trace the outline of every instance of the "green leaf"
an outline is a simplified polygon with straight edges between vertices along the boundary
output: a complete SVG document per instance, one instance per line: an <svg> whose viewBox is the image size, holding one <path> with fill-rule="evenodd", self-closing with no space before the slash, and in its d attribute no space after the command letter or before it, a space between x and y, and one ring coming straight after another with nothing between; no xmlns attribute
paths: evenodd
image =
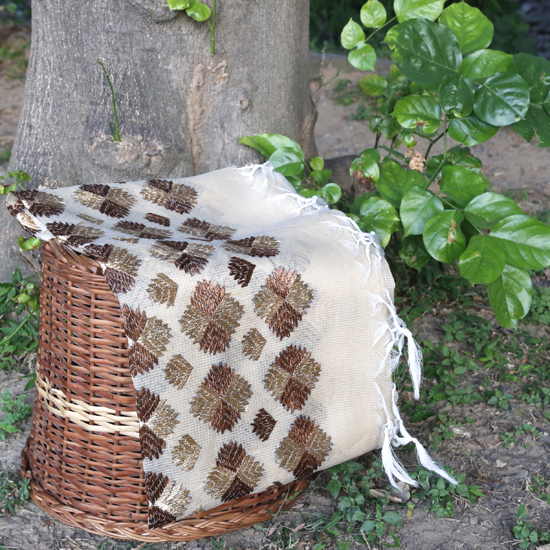
<svg viewBox="0 0 550 550"><path fill-rule="evenodd" d="M449 134L451 138L467 146L473 146L483 142L491 138L498 132L499 128L485 122L473 114L463 118L452 119L449 124Z"/></svg>
<svg viewBox="0 0 550 550"><path fill-rule="evenodd" d="M439 20L439 22L449 28L457 38L463 55L467 55L478 50L488 47L493 39L494 27L490 20L478 9L470 6L464 2L461 2L447 7L443 12Z"/></svg>
<svg viewBox="0 0 550 550"><path fill-rule="evenodd" d="M198 22L202 22L206 20L210 17L211 13L210 8L201 2L195 1L192 7L186 10L187 15Z"/></svg>
<svg viewBox="0 0 550 550"><path fill-rule="evenodd" d="M294 148L284 147L278 149L271 155L270 160L275 170L285 176L293 176L299 174L303 169L304 163L303 159L298 156Z"/></svg>
<svg viewBox="0 0 550 550"><path fill-rule="evenodd" d="M332 175L332 170L315 170L310 172L310 176L319 186L323 186L328 183Z"/></svg>
<svg viewBox="0 0 550 550"><path fill-rule="evenodd" d="M323 170L324 164L324 160L320 157L315 157L311 159L310 159L309 163L312 170L317 171Z"/></svg>
<svg viewBox="0 0 550 550"><path fill-rule="evenodd" d="M341 43L343 47L349 50L355 48L358 43L365 41L365 35L360 25L355 22L350 18L350 20L345 26L341 34Z"/></svg>
<svg viewBox="0 0 550 550"><path fill-rule="evenodd" d="M386 523L392 525L399 523L401 521L401 517L399 513L390 511L387 511L382 518L382 520Z"/></svg>
<svg viewBox="0 0 550 550"><path fill-rule="evenodd" d="M377 57L374 49L370 44L365 44L358 48L351 51L348 55L348 60L351 65L358 69L363 71L374 70L376 62Z"/></svg>
<svg viewBox="0 0 550 550"><path fill-rule="evenodd" d="M530 99L532 103L542 103L545 99L550 91L550 61L541 57L536 56L525 53L519 53L514 55L513 62L515 69L520 76L526 81L530 88L531 92Z"/></svg>
<svg viewBox="0 0 550 550"><path fill-rule="evenodd" d="M171 11L178 10L185 10L192 7L194 4L196 0L167 0L167 3Z"/></svg>
<svg viewBox="0 0 550 550"><path fill-rule="evenodd" d="M401 126L409 129L421 126L425 133L430 134L435 132L439 129L441 114L441 107L434 97L426 95L408 95L398 101L392 114L396 117Z"/></svg>
<svg viewBox="0 0 550 550"><path fill-rule="evenodd" d="M505 126L517 122L525 116L529 107L530 97L530 90L528 85L522 77L515 73L507 72L497 74L487 79L485 83L478 88L475 95L474 112L481 119L487 123L496 126Z"/></svg>
<svg viewBox="0 0 550 550"><path fill-rule="evenodd" d="M374 159L369 157L355 159L351 164L350 169L350 174L361 172L362 176L366 178L370 178L372 182L377 183L379 180L380 172L378 163Z"/></svg>
<svg viewBox="0 0 550 550"><path fill-rule="evenodd" d="M340 186L334 183L330 183L326 185L321 189L321 194L322 198L330 204L335 203L339 201L342 193Z"/></svg>
<svg viewBox="0 0 550 550"><path fill-rule="evenodd" d="M547 268L550 264L550 227L542 222L525 215L514 215L503 219L497 223L490 234L490 238L497 240L505 251L507 263L515 268L530 270Z"/></svg>
<svg viewBox="0 0 550 550"><path fill-rule="evenodd" d="M18 243L21 249L24 250L28 251L34 249L39 248L41 244L41 240L35 237L32 237L25 240L22 236L18 236Z"/></svg>
<svg viewBox="0 0 550 550"><path fill-rule="evenodd" d="M284 147L292 149L300 159L304 160L304 156L301 147L296 142L285 136L276 134L260 134L253 136L245 136L239 140L239 143L245 145L252 147L258 151L269 159L276 150Z"/></svg>
<svg viewBox="0 0 550 550"><path fill-rule="evenodd" d="M8 193L16 191L17 188L17 184L15 183L8 186L0 185L0 194L5 195L9 194Z"/></svg>
<svg viewBox="0 0 550 550"><path fill-rule="evenodd" d="M363 5L360 12L360 18L363 25L368 28L378 28L386 23L387 15L386 10L382 3L377 0L368 0L368 2Z"/></svg>
<svg viewBox="0 0 550 550"><path fill-rule="evenodd" d="M467 279L473 284L489 284L496 280L503 272L506 262L506 257L504 251L497 242L486 236L475 236L470 241L466 249L460 257L459 264L460 274Z"/></svg>
<svg viewBox="0 0 550 550"><path fill-rule="evenodd" d="M428 182L424 176L418 171L404 169L396 162L392 160L386 160L383 164L380 170L380 177L376 185L377 190L380 192L381 196L395 207L399 207L404 194L409 189L415 187L426 189L428 186Z"/></svg>
<svg viewBox="0 0 550 550"><path fill-rule="evenodd" d="M331 494L335 500L338 496L342 487L342 483L336 479L332 479L327 483L327 488Z"/></svg>
<svg viewBox="0 0 550 550"><path fill-rule="evenodd" d="M375 528L376 524L374 520L366 520L361 527L361 530L365 532L365 533L369 533L370 532Z"/></svg>
<svg viewBox="0 0 550 550"><path fill-rule="evenodd" d="M405 230L405 236L412 235L422 235L426 222L433 217L436 213L444 210L444 206L440 199L428 190L416 188L413 188L405 192L400 208L400 214L402 223Z"/></svg>
<svg viewBox="0 0 550 550"><path fill-rule="evenodd" d="M439 101L443 109L447 112L459 118L467 116L471 113L473 109L475 92L474 87L471 81L457 73L450 73L444 77L439 88Z"/></svg>
<svg viewBox="0 0 550 550"><path fill-rule="evenodd" d="M369 158L373 159L376 163L379 163L381 158L380 153L377 148L369 148L364 150L360 153L360 157L365 158Z"/></svg>
<svg viewBox="0 0 550 550"><path fill-rule="evenodd" d="M413 19L427 19L434 22L442 12L444 6L445 0L394 0L394 10L400 23L406 20Z"/></svg>
<svg viewBox="0 0 550 550"><path fill-rule="evenodd" d="M539 141L538 144L539 147L550 147L550 115L541 107L532 103L531 102L525 118L512 125L513 129L529 143L536 135Z"/></svg>
<svg viewBox="0 0 550 550"><path fill-rule="evenodd" d="M530 276L526 271L507 265L506 265L501 275L493 282L489 284L488 289L489 300L497 321L504 327L512 328L517 326L517 321L525 316L528 312L530 307L532 294L532 285Z"/></svg>
<svg viewBox="0 0 550 550"><path fill-rule="evenodd" d="M488 229L500 221L511 216L524 214L521 209L512 199L500 194L493 192L487 192L474 198L465 208L464 212L467 220L479 229Z"/></svg>
<svg viewBox="0 0 550 550"><path fill-rule="evenodd" d="M435 215L426 223L423 234L423 240L427 250L432 257L439 261L446 263L451 263L463 253L466 247L466 240L460 229L460 224L464 218L462 212L454 210L448 210Z"/></svg>
<svg viewBox="0 0 550 550"><path fill-rule="evenodd" d="M366 95L373 96L378 96L385 92L388 86L388 84L385 78L379 75L373 74L364 77L360 79L359 83L363 91Z"/></svg>
<svg viewBox="0 0 550 550"><path fill-rule="evenodd" d="M421 236L410 236L403 239L399 254L400 258L409 266L420 272L425 265L430 261L431 257L425 247Z"/></svg>
<svg viewBox="0 0 550 550"><path fill-rule="evenodd" d="M465 206L474 198L484 192L488 184L488 180L480 174L476 174L464 166L455 165L445 166L442 171L442 177L440 187L441 191L454 200L461 206Z"/></svg>
<svg viewBox="0 0 550 550"><path fill-rule="evenodd" d="M380 239L380 243L383 247L387 246L391 236L399 227L399 217L394 207L386 201L377 197L369 197L361 204L360 213L363 218L361 221L360 227L365 231L375 231Z"/></svg>
<svg viewBox="0 0 550 550"><path fill-rule="evenodd" d="M477 84L483 84L486 79L495 74L501 72L514 72L513 56L500 51L494 50L486 49L477 51L465 58L460 69L460 74Z"/></svg>
<svg viewBox="0 0 550 550"><path fill-rule="evenodd" d="M462 54L457 39L449 29L443 26L424 19L413 19L400 24L389 29L384 41L393 51L392 60L406 77L431 91L437 91L442 79L448 74L458 70L462 62ZM404 0L404 3L411 4L410 0Z"/></svg>

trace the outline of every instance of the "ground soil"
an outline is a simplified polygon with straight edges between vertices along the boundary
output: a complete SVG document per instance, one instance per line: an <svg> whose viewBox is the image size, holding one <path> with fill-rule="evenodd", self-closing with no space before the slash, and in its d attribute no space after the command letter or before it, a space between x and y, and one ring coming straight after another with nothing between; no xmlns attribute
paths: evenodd
<svg viewBox="0 0 550 550"><path fill-rule="evenodd" d="M550 476L550 424L542 419L541 411L515 399L509 411L500 411L488 405L446 407L450 418L462 420L470 416L474 422L441 444L434 457L457 472L467 473L467 482L479 485L486 496L474 505L464 500L459 502L454 518L442 519L424 509L425 503L412 496L415 507L411 517L405 517L406 508L394 507L403 517L403 527L398 533L403 550L499 550L516 548L511 529L519 503L526 504L531 522L540 530L547 529L550 522L550 505L536 498L529 488L534 475ZM483 161L484 171L497 190L516 191L523 207L531 212L548 208L550 201L549 151L527 144L514 132L504 129L488 143L478 146L475 152ZM59 550L64 549L144 549L138 542L117 542L66 526L44 514L34 503L30 502L19 508L14 515L0 517L0 545L7 549ZM225 539L226 547L237 549L279 548L271 540L276 528L281 522L297 528L293 535L296 545L283 548L312 549L314 533L307 527L321 515L331 515L336 509L336 502L325 489L328 474L320 474L303 498L290 511L263 525L260 530L251 528L228 534ZM365 122L348 119L357 106L346 107L335 105L331 97L334 92L333 84L323 92L320 99L316 138L320 154L326 158L354 154L373 145L374 139ZM3 73L0 77L0 151L11 148L23 96L24 80ZM420 337L436 342L442 339L441 327L453 312L451 303L419 319L413 327ZM18 468L21 452L30 428L30 421L20 425L21 432L0 443L0 468ZM537 428L537 436L506 448L499 433L528 422ZM16 395L23 391L22 372L0 372L0 393L6 388ZM211 538L188 543L167 543L145 547L162 549L215 549ZM422 424L411 425L412 433L427 444L437 420L434 416ZM340 58L332 57L326 61L325 79L344 64ZM482 370L464 382L476 387L481 384L486 372ZM537 334L550 336L550 327L526 327ZM339 77L356 81L362 75L346 70ZM491 319L491 312L483 305L475 313ZM501 391L514 391L513 385L499 384ZM318 72L318 58L313 56L312 73ZM404 457L405 464L415 467L412 458ZM32 391L26 393L26 401L32 404ZM352 541L350 548L368 547Z"/></svg>

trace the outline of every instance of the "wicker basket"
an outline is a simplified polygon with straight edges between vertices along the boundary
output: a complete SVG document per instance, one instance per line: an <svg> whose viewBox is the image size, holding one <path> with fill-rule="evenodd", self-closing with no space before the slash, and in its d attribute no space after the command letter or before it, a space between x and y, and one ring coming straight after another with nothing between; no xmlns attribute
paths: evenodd
<svg viewBox="0 0 550 550"><path fill-rule="evenodd" d="M22 455L22 475L31 478L31 497L43 510L65 523L103 536L152 542L191 540L207 536L215 536L270 519L278 510L287 508L307 486L307 479L271 487L263 493L245 496L198 515L150 531L147 526L148 506L143 474L134 391L128 363L126 339L124 335L119 301L109 288L101 272L101 267L94 260L67 250L53 242L43 248L37 381L31 434Z"/></svg>

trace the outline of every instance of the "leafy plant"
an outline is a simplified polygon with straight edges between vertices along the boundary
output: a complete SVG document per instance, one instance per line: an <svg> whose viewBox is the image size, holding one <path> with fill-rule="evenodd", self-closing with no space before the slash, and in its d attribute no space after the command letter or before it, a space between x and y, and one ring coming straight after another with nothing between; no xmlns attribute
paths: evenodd
<svg viewBox="0 0 550 550"><path fill-rule="evenodd" d="M32 407L24 403L24 394L19 395L14 401L12 394L7 388L3 390L1 404L1 409L5 414L4 418L0 421L0 440L3 441L6 439L6 434L11 434L20 431L15 425L18 422L24 419L32 413Z"/></svg>
<svg viewBox="0 0 550 550"><path fill-rule="evenodd" d="M3 515L8 515L13 513L17 507L30 499L29 488L30 479L26 477L23 481L18 472L11 470L4 470L0 472L0 491L1 511Z"/></svg>
<svg viewBox="0 0 550 550"><path fill-rule="evenodd" d="M511 126L529 142L536 134L540 146L550 146L550 61L527 54L512 55L489 48L495 28L481 11L463 2L443 8L445 2L411 2L396 0L393 5L396 16L388 21L385 7L377 0L369 0L360 10L361 25L351 19L343 29L340 42L349 52L349 63L361 70L374 70L377 55L369 40L386 26L397 22L386 34L384 42L392 52L393 65L388 79L373 73L360 80L362 91L371 98L370 128L376 133L375 148L364 150L350 168L368 188L376 188L352 200L330 181L331 174L315 158L315 166L307 162L299 146L287 138L267 134L243 137L240 142L255 148L271 160L276 170L286 176L300 194L307 197L318 195L350 216L363 231L376 231L384 248L394 233L399 239L399 257L409 266L421 271L433 260L446 264L458 263L459 273L474 285L487 285L489 300L498 322L505 327L514 327L529 312L533 292L529 271L550 266L550 226L525 214L512 198L487 190L490 181L481 173L482 164L469 148L493 137L502 126ZM420 138L428 143L425 156L414 148ZM432 147L442 139L443 154L431 155ZM447 136L459 142L458 146L447 148ZM404 155L398 149L401 142L410 149ZM366 37L364 26L372 32Z"/></svg>
<svg viewBox="0 0 550 550"><path fill-rule="evenodd" d="M197 0L166 0L171 11L177 10L184 11L191 18L198 22L203 22L211 18L209 25L211 32L211 55L215 55L215 30L216 20L217 0L212 0L212 10L205 4Z"/></svg>
<svg viewBox="0 0 550 550"><path fill-rule="evenodd" d="M519 548L522 550L528 549L530 545L539 542L550 542L550 532L538 532L533 527L531 523L523 521L527 513L525 505L521 504L517 511L517 523L513 528L513 534L516 539L521 541Z"/></svg>
<svg viewBox="0 0 550 550"><path fill-rule="evenodd" d="M109 87L111 92L111 96L113 108L114 126L110 123L109 124L111 131L112 136L114 142L121 142L120 138L118 124L118 120L116 104L116 100L113 87L110 76L105 67L103 63L99 59L96 63L100 64L103 70L104 74L107 79Z"/></svg>

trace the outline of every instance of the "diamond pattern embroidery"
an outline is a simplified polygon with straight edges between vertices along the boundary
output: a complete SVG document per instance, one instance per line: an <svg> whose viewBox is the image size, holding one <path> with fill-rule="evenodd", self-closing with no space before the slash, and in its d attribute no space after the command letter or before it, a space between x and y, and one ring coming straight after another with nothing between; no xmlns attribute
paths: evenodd
<svg viewBox="0 0 550 550"><path fill-rule="evenodd" d="M78 190L73 194L73 199L81 204L108 216L116 218L122 218L128 216L131 207L137 200L128 192L120 188L115 188L108 185L96 184L81 185Z"/></svg>
<svg viewBox="0 0 550 550"><path fill-rule="evenodd" d="M243 259L235 257L231 257L228 265L230 274L243 288L248 286L252 277L255 268L255 264Z"/></svg>
<svg viewBox="0 0 550 550"><path fill-rule="evenodd" d="M39 217L49 217L61 214L65 208L65 203L63 199L53 194L33 189L32 190L16 191L11 194L18 199L14 202L10 201L6 203L9 212L15 217L26 210L25 203L29 205L28 210L29 214Z"/></svg>
<svg viewBox="0 0 550 550"><path fill-rule="evenodd" d="M140 193L145 199L172 211L182 214L188 214L196 204L198 195L195 189L189 186L182 184L175 184L171 181L165 180L150 180Z"/></svg>
<svg viewBox="0 0 550 550"><path fill-rule="evenodd" d="M192 371L192 366L180 355L175 355L168 363L164 370L166 378L170 384L180 390L183 389Z"/></svg>
<svg viewBox="0 0 550 550"><path fill-rule="evenodd" d="M201 448L190 435L184 435L178 442L172 453L172 458L173 462L184 470L188 471L192 470L199 456Z"/></svg>
<svg viewBox="0 0 550 550"><path fill-rule="evenodd" d="M212 365L211 370L199 388L191 403L190 413L201 420L208 423L215 431L223 433L227 430L231 431L241 416L241 413L245 410L252 393L250 384L240 375L235 374L234 370L224 364Z"/></svg>
<svg viewBox="0 0 550 550"><path fill-rule="evenodd" d="M250 494L258 484L259 480L264 475L263 465L259 462L255 460L253 456L247 455L245 450L242 445L235 442L231 442L222 446L219 452L216 462L216 466L208 476L205 485L205 491L215 498L220 498L223 503Z"/></svg>
<svg viewBox="0 0 550 550"><path fill-rule="evenodd" d="M179 321L183 332L188 336L192 338L195 344L199 344L199 349L213 355L226 349L229 345L231 336L239 325L239 321L243 314L244 308L235 300L225 293L225 288L210 282L204 281L198 283L190 302Z"/></svg>
<svg viewBox="0 0 550 550"><path fill-rule="evenodd" d="M90 227L83 223L76 224L72 224L60 222L54 222L46 224L49 231L56 237L68 237L64 239L65 243L71 246L81 246L92 242L98 238L104 235L104 231L96 227Z"/></svg>
<svg viewBox="0 0 550 550"><path fill-rule="evenodd" d="M158 240L170 238L172 234L172 231L156 228L148 227L141 223L122 220L112 227L114 229L120 232L140 238L153 239L158 239Z"/></svg>
<svg viewBox="0 0 550 550"><path fill-rule="evenodd" d="M230 252L243 254L255 257L270 257L278 255L280 242L272 236L258 236L256 237L250 237L238 240L228 240L223 246L224 249Z"/></svg>
<svg viewBox="0 0 550 550"><path fill-rule="evenodd" d="M300 479L311 475L324 462L332 447L331 437L315 424L317 423L308 417L302 415L297 418L291 427L288 436L284 438L277 448L275 452L276 459L281 467L293 473L296 479Z"/></svg>
<svg viewBox="0 0 550 550"><path fill-rule="evenodd" d="M252 425L253 429L253 433L257 435L261 441L267 441L277 422L266 410L262 408L257 414Z"/></svg>
<svg viewBox="0 0 550 550"><path fill-rule="evenodd" d="M264 387L290 412L302 409L317 381L321 370L320 364L314 360L305 348L290 345L279 353L264 379Z"/></svg>
<svg viewBox="0 0 550 550"><path fill-rule="evenodd" d="M214 251L214 247L210 245L206 245L190 244L186 242L170 241L157 241L150 250L152 256L166 261L173 262L175 266L191 275L195 275L201 273Z"/></svg>
<svg viewBox="0 0 550 550"><path fill-rule="evenodd" d="M243 338L242 345L243 343L243 351L244 355L249 356L252 360L257 361L260 357L264 346L266 342L266 340L256 328L252 328Z"/></svg>
<svg viewBox="0 0 550 550"><path fill-rule="evenodd" d="M179 231L210 242L214 240L225 240L230 238L234 234L236 230L227 226L220 226L193 218L186 220L178 230Z"/></svg>
<svg viewBox="0 0 550 550"><path fill-rule="evenodd" d="M295 271L279 267L268 277L265 285L253 298L256 313L264 319L276 336L282 339L289 336L296 328L309 307L314 297L312 289L301 280L301 276Z"/></svg>

